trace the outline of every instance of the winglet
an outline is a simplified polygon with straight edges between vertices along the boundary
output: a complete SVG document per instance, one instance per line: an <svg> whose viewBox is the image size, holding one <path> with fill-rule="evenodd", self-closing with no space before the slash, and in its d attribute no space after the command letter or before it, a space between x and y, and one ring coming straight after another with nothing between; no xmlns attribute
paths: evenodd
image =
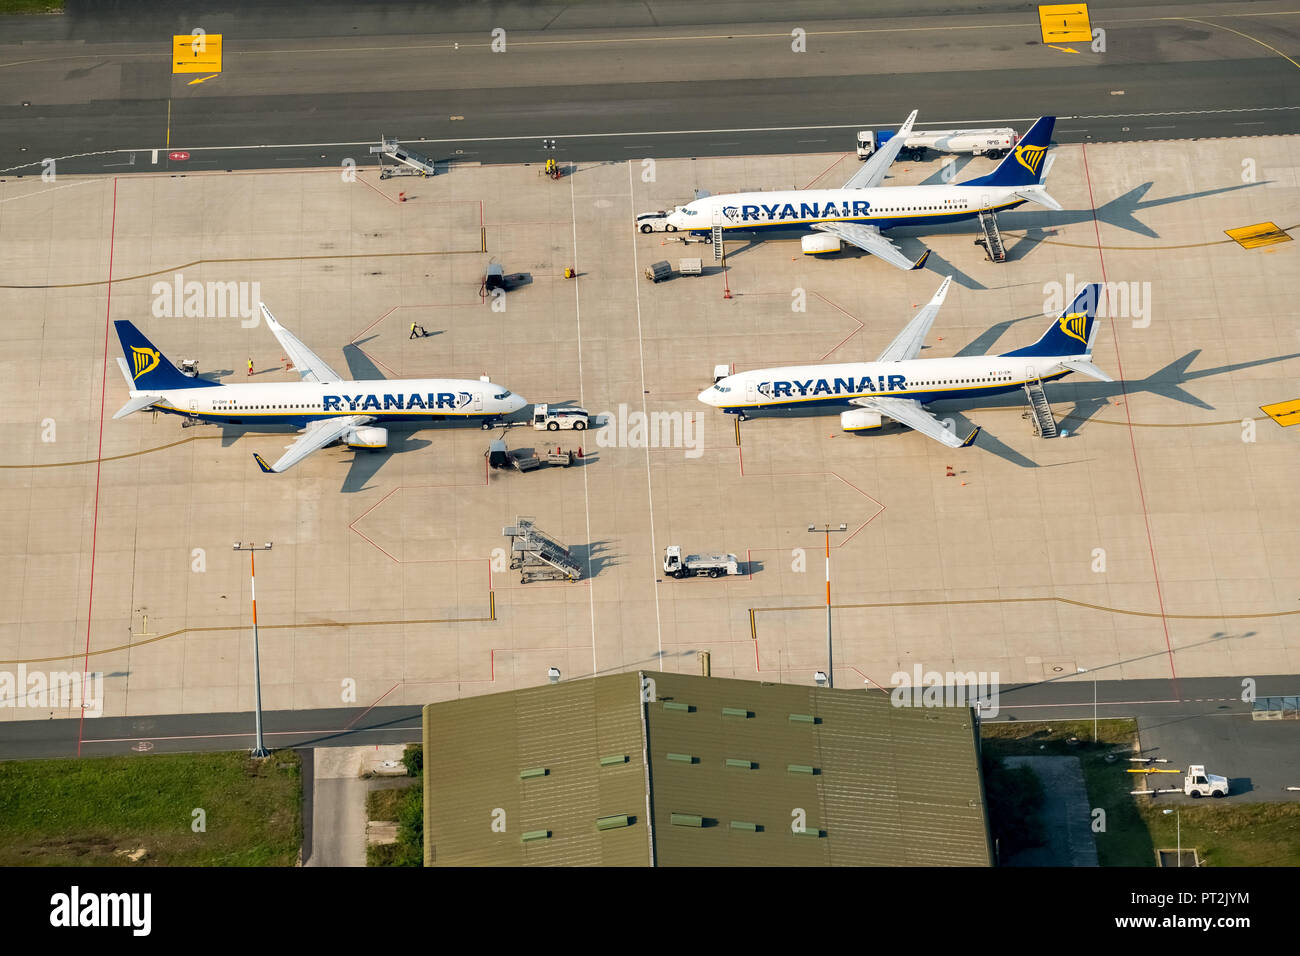
<svg viewBox="0 0 1300 956"><path fill-rule="evenodd" d="M927 248L916 262L911 266L911 271L916 271L923 268L927 259L930 254L931 250Z"/></svg>
<svg viewBox="0 0 1300 956"><path fill-rule="evenodd" d="M254 458L261 471L264 473L275 473L274 471L259 454L253 453Z"/></svg>
<svg viewBox="0 0 1300 956"><path fill-rule="evenodd" d="M962 443L960 447L968 447L973 444L980 431L982 426L976 426L970 434Z"/></svg>

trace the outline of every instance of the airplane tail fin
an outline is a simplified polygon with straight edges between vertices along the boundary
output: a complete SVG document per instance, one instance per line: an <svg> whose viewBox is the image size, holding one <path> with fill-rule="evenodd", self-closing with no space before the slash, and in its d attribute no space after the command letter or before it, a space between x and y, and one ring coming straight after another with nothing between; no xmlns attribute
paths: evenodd
<svg viewBox="0 0 1300 956"><path fill-rule="evenodd" d="M995 169L992 173L974 180L959 184L965 186L1032 186L1041 184L1047 170L1043 162L1050 143L1056 117L1051 116L1039 118Z"/></svg>
<svg viewBox="0 0 1300 956"><path fill-rule="evenodd" d="M1066 307L1037 342L1028 346L1002 355L1009 356L1032 356L1055 357L1090 355L1098 327L1097 316L1098 301L1102 287L1099 283L1085 285L1070 305Z"/></svg>
<svg viewBox="0 0 1300 956"><path fill-rule="evenodd" d="M128 320L115 320L115 325L124 354L132 389L153 392L176 389L211 387L214 383L184 375Z"/></svg>

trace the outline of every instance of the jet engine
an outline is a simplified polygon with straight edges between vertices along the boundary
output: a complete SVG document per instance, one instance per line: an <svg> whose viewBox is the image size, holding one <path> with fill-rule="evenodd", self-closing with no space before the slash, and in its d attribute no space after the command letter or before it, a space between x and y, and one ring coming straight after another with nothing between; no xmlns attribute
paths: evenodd
<svg viewBox="0 0 1300 956"><path fill-rule="evenodd" d="M385 448L388 443L388 429L375 426L365 426L356 428L347 433L345 439L347 446L354 448L370 448L374 449Z"/></svg>
<svg viewBox="0 0 1300 956"><path fill-rule="evenodd" d="M881 414L863 409L852 409L841 413L840 419L842 429L846 431L858 431L878 428L882 427L882 418Z"/></svg>
<svg viewBox="0 0 1300 956"><path fill-rule="evenodd" d="M822 232L802 236L801 241L802 252L806 255L831 255L838 254L841 250L841 241L838 237Z"/></svg>

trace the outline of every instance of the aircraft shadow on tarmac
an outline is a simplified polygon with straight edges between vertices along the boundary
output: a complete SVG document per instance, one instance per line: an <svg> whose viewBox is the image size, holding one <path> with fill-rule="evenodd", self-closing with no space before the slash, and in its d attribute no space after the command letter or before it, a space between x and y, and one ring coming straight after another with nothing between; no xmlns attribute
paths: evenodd
<svg viewBox="0 0 1300 956"><path fill-rule="evenodd" d="M1008 260L1023 259L1050 236L1048 230L1097 220L1147 238L1161 238L1160 234L1136 218L1135 213L1169 204L1188 201L1268 184L1261 181L1150 200L1142 199L1155 183L1147 182L1094 209L1052 211L1041 209L1025 212L1012 211L999 214L998 221L1001 230L1023 230L1025 235L1006 245ZM916 260L928 247L923 240L934 231L912 227L898 227L885 233L909 259ZM946 276L951 275L957 284L972 290L986 290L985 286L932 249L924 270ZM749 236L741 245L727 247L727 258L733 258L755 249L764 241L760 234L741 234ZM869 253L847 244L834 258L839 260L872 258ZM951 224L955 231L975 236L981 232L975 220ZM922 185L944 184L944 175L941 169L925 180ZM966 164L958 162L955 166L960 170Z"/></svg>
<svg viewBox="0 0 1300 956"><path fill-rule="evenodd" d="M1181 387L1195 380L1298 358L1299 352L1194 371L1188 369L1202 351L1197 348L1145 378L1109 383L1087 381L1050 383L1045 386L1049 402L1057 405L1063 400L1073 400L1074 406L1057 420L1070 423L1065 438L1079 434L1098 411L1108 406L1112 398L1121 398L1141 392L1147 392L1204 410L1215 410L1212 406ZM984 399L936 401L926 406L941 420L952 418L956 434L967 434L977 425L965 412L978 416L980 409L1027 407L1022 391ZM982 430L974 446L1023 468L1054 467L1041 465L1009 447L988 431ZM1001 334L998 330L1033 316L1000 323L979 336L957 354L986 354L987 348ZM827 417L826 412L813 409L788 409L761 413L750 418L790 418ZM857 433L853 437L858 440L888 440L905 428L895 424L870 434Z"/></svg>

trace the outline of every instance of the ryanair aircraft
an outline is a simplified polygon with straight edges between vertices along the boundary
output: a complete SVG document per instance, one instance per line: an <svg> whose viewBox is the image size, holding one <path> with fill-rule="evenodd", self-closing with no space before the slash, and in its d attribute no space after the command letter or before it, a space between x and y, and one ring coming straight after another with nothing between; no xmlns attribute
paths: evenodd
<svg viewBox="0 0 1300 956"><path fill-rule="evenodd" d="M1075 371L1105 382L1114 381L1092 363L1091 355L1097 328L1096 313L1101 284L1087 284L1035 344L997 356L916 359L952 281L947 277L933 298L873 363L791 367L745 371L722 378L698 396L700 401L744 418L750 411L828 406L852 406L841 414L841 427L848 432L876 429L888 418L953 448L971 446L979 432L978 426L963 440L923 407L939 400L972 399L1018 390L1030 382L1055 380Z"/></svg>
<svg viewBox="0 0 1300 956"><path fill-rule="evenodd" d="M375 423L427 423L432 421L482 419L484 424L524 408L527 400L487 380L425 379L360 382L346 380L277 321L262 303L261 313L300 376L301 382L225 385L187 376L179 371L130 321L114 322L126 359L117 359L130 391L130 400L113 416L115 420L145 409L178 415L192 422L242 426L295 426L301 433L273 466L254 453L258 465L264 473L281 473L315 451L339 440L354 448L386 448L389 430Z"/></svg>
<svg viewBox="0 0 1300 956"><path fill-rule="evenodd" d="M882 232L898 226L934 226L975 218L982 212L1010 209L1031 201L1057 211L1063 207L1047 193L1043 184L1053 159L1046 157L1056 117L1041 117L991 174L959 184L879 187L907 137L918 113L914 110L902 127L840 189L779 191L704 196L682 207L668 217L668 223L677 230L710 236L715 226L741 234L816 230L855 246L905 271L922 268L930 250L913 263ZM810 241L815 236L805 236L804 249L810 255L836 250Z"/></svg>

